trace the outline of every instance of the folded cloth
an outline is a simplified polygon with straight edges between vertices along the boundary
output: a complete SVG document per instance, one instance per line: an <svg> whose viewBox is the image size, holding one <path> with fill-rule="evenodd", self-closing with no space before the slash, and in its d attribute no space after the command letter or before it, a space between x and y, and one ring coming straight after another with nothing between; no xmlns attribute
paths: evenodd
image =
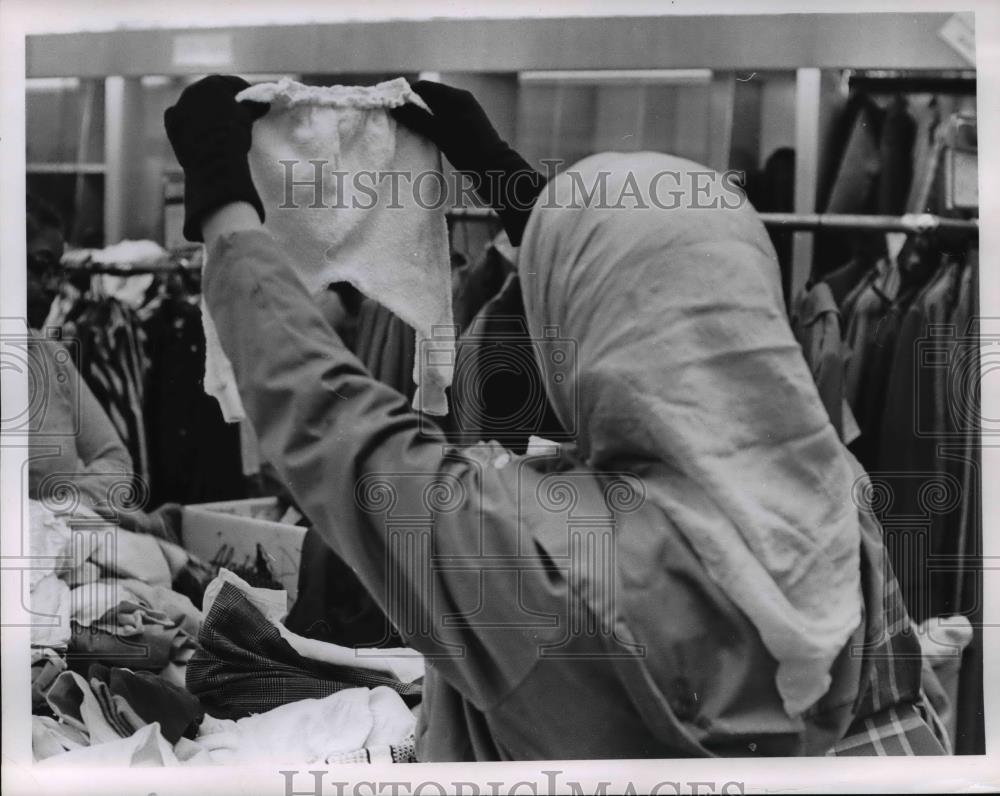
<svg viewBox="0 0 1000 796"><path fill-rule="evenodd" d="M210 714L225 718L238 718L265 711L302 699L321 698L345 689L360 686L374 687L384 685L399 693L410 702L418 700L422 692L420 685L403 683L387 675L360 668L328 664L303 657L281 636L276 626L261 613L238 587L224 581L208 612L199 635L200 648L188 664L186 685L189 691L197 696Z"/></svg>
<svg viewBox="0 0 1000 796"><path fill-rule="evenodd" d="M381 686L375 689L349 688L320 699L305 699L235 721L206 718L196 742L208 752L213 762L220 764L284 762L371 762L370 749L390 749L394 745L406 745L415 728L415 720L398 694ZM393 762L393 755L385 754L386 762ZM405 757L403 750L398 751L399 757Z"/></svg>
<svg viewBox="0 0 1000 796"><path fill-rule="evenodd" d="M102 662L112 665L126 665L133 669L160 671L175 661L186 659L190 649L196 645L195 640L180 628L156 622L143 622L138 632L136 625L96 625L86 628L73 622L73 631L67 651L67 660L71 666L87 665L93 662ZM145 616L140 612L125 615L133 620Z"/></svg>
<svg viewBox="0 0 1000 796"><path fill-rule="evenodd" d="M118 694L112 694L111 698L114 709L118 716L130 730L129 735L137 731L149 723L140 716L136 712L124 697Z"/></svg>
<svg viewBox="0 0 1000 796"><path fill-rule="evenodd" d="M49 573L36 582L30 592L30 602L33 619L31 627L31 644L38 647L57 648L66 647L71 635L70 618L71 610L70 589L68 585L53 573Z"/></svg>
<svg viewBox="0 0 1000 796"><path fill-rule="evenodd" d="M351 282L361 293L385 306L417 331L417 354L412 368L417 389L412 406L434 415L447 414L445 390L451 383L454 352L454 334L451 305L451 272L444 210L440 152L431 142L396 124L387 110L411 102L427 108L402 77L370 87L310 87L289 80L255 85L241 92L236 98L271 103L270 111L253 125L253 143L249 156L252 176L266 211L266 227L289 253L306 288L314 294L336 282ZM211 317L202 305L206 337L206 391L218 398L228 421L244 417L230 364L221 350ZM392 171L405 177L386 179Z"/></svg>
<svg viewBox="0 0 1000 796"><path fill-rule="evenodd" d="M98 581L74 588L71 593L71 606L72 618L75 623L83 627L90 627L100 620L121 603L128 600L129 596L122 587L120 581L114 580L102 579Z"/></svg>
<svg viewBox="0 0 1000 796"><path fill-rule="evenodd" d="M32 745L33 757L36 762L71 750L80 748L88 745L87 737L82 733L65 724L61 723L50 717L33 715L31 719L32 725Z"/></svg>
<svg viewBox="0 0 1000 796"><path fill-rule="evenodd" d="M118 527L112 537L113 541L107 541L91 554L90 559L108 571L127 578L134 578L149 584L167 586L171 584L171 573L169 565L156 537L134 533Z"/></svg>
<svg viewBox="0 0 1000 796"><path fill-rule="evenodd" d="M93 676L90 680L91 689L96 698L106 720L116 731L120 737L128 737L135 731L119 714L113 702L113 697L107 683Z"/></svg>
<svg viewBox="0 0 1000 796"><path fill-rule="evenodd" d="M123 767L174 766L179 764L178 758L160 733L158 724L154 723L146 726L127 738L115 737L112 741L76 749L41 760L39 765L65 767Z"/></svg>
<svg viewBox="0 0 1000 796"><path fill-rule="evenodd" d="M75 672L67 671L58 677L47 694L47 702L59 721L87 734L90 744L99 744L120 739L120 734L108 721L97 698L86 680Z"/></svg>
<svg viewBox="0 0 1000 796"><path fill-rule="evenodd" d="M98 581L102 578L102 570L98 565L90 561L83 561L75 566L65 574L64 579L71 588L75 588Z"/></svg>
<svg viewBox="0 0 1000 796"><path fill-rule="evenodd" d="M126 604L134 606L149 620L166 625L177 625L193 636L197 635L203 616L188 597L163 586L154 586L135 579L119 579L102 581L75 588L71 594L72 618L79 625L89 627L101 620L102 624L112 621L121 624L126 617L107 619L108 612L113 611L120 615L129 611L121 607Z"/></svg>
<svg viewBox="0 0 1000 796"><path fill-rule="evenodd" d="M91 628L123 636L132 636L142 634L147 626L154 625L170 628L174 626L174 622L162 612L127 600L123 600L105 614L97 621L91 624Z"/></svg>
<svg viewBox="0 0 1000 796"><path fill-rule="evenodd" d="M31 663L32 712L36 713L47 709L46 695L49 689L59 675L66 670L66 661L51 648L32 649Z"/></svg>
<svg viewBox="0 0 1000 796"><path fill-rule="evenodd" d="M29 499L29 550L33 563L28 572L28 582L31 590L45 577L72 565L72 535L70 529L64 520L39 501Z"/></svg>
<svg viewBox="0 0 1000 796"><path fill-rule="evenodd" d="M185 631L194 637L198 634L203 617L203 613L194 605L190 598L169 588L147 584L137 580L129 579L120 583L133 597L137 598L142 602L162 612Z"/></svg>
<svg viewBox="0 0 1000 796"><path fill-rule="evenodd" d="M148 672L117 668L111 668L108 678L109 693L126 701L134 713L130 720L138 719L144 723L158 723L163 737L172 744L182 737L194 738L205 713L198 700L187 691Z"/></svg>

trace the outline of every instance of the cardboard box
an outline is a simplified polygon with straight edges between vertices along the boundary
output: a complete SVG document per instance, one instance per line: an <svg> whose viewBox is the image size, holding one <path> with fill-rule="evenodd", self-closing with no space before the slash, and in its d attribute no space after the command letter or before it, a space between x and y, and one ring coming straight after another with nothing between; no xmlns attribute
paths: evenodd
<svg viewBox="0 0 1000 796"><path fill-rule="evenodd" d="M262 546L275 577L289 593L289 607L296 598L298 573L305 528L280 522L280 510L275 498L257 498L245 500L189 505L184 507L182 531L185 546L190 552L207 561L214 561L222 548L228 546L232 552L231 566L239 566L256 561L258 543Z"/></svg>

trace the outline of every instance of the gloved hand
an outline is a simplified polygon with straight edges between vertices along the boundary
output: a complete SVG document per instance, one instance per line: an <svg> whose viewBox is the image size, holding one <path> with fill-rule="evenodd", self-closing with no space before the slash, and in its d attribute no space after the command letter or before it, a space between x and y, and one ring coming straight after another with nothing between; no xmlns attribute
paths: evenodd
<svg viewBox="0 0 1000 796"><path fill-rule="evenodd" d="M482 108L470 92L430 81L418 81L411 86L433 112L429 113L411 102L388 111L398 122L433 141L456 169L472 174L476 194L496 210L513 245L519 245L532 208L546 181L544 177L536 171L499 136Z"/></svg>
<svg viewBox="0 0 1000 796"><path fill-rule="evenodd" d="M269 111L269 104L256 102L236 102L235 96L250 84L236 76L211 75L187 87L176 104L165 111L164 121L168 137L185 175L185 208L184 237L197 243L203 241L202 222L211 212L230 202L245 201L254 206L262 222L265 216L263 206L252 180L247 156L252 142L252 123Z"/></svg>

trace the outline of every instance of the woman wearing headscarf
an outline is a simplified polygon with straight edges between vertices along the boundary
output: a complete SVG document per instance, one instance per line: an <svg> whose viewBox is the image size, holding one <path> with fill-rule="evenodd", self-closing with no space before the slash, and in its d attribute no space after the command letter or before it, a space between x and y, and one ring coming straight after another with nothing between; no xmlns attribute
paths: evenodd
<svg viewBox="0 0 1000 796"><path fill-rule="evenodd" d="M878 524L864 506L868 479L836 438L785 317L773 248L752 208L725 199L719 178L691 162L652 153L590 157L547 185L499 138L471 94L435 84L415 85L434 115L394 111L397 120L432 138L456 168L500 175L499 185L485 187L514 243L522 243L518 264L526 315L551 405L577 444L556 455L516 457L495 443L456 449L396 391L374 381L328 326L261 222L264 215L246 164L252 121L267 109L236 102L240 79L213 77L189 87L166 117L167 130L187 178L188 228L209 246L204 293L263 449L325 541L353 567L407 642L428 657L417 757L426 761L825 754L930 754L942 751L921 714L919 650L884 558ZM606 180L607 203L580 202L574 191Z"/></svg>

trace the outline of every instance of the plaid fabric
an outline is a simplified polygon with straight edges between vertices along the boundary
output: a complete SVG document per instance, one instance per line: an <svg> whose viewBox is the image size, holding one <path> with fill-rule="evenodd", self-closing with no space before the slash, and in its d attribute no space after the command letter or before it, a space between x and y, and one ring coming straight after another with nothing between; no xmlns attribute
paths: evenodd
<svg viewBox="0 0 1000 796"><path fill-rule="evenodd" d="M880 525L873 515L862 513L862 581L866 611L866 641L853 653L863 655L862 686L855 708L855 720L843 738L826 755L939 755L947 753L917 706L921 705L922 655L896 578L888 562Z"/></svg>
<svg viewBox="0 0 1000 796"><path fill-rule="evenodd" d="M920 697L922 673L922 655L919 641L914 631L897 581L891 569L882 540L881 529L873 517L863 524L863 543L867 555L862 555L862 575L867 609L865 645L854 653L864 655L863 671L867 672L863 677L866 686L862 689L856 711L856 716L863 717L873 715L897 704L916 702Z"/></svg>
<svg viewBox="0 0 1000 796"><path fill-rule="evenodd" d="M419 701L422 690L421 685L400 682L390 676L364 669L326 664L303 657L281 637L276 627L264 617L237 587L226 582L222 587L199 633L201 648L187 665L186 686L213 716L233 719L264 712L288 703L308 698L322 698L346 688L387 686L398 692L409 705Z"/></svg>
<svg viewBox="0 0 1000 796"><path fill-rule="evenodd" d="M848 735L827 752L826 756L890 756L945 755L945 751L915 705L907 704L887 708L879 713L860 720L853 725Z"/></svg>

